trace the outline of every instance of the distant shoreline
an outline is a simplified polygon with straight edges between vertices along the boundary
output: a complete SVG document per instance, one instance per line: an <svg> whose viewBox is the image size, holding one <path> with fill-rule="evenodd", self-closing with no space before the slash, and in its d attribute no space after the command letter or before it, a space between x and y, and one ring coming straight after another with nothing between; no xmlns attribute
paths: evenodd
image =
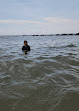
<svg viewBox="0 0 79 111"><path fill-rule="evenodd" d="M68 33L65 33L61 34L39 34L33 35L35 34L31 35L22 35L25 36L61 36L74 35L79 35L79 33L74 33L76 34L71 33L67 34Z"/></svg>
<svg viewBox="0 0 79 111"><path fill-rule="evenodd" d="M30 35L32 34L24 35L0 35L1 36L66 36L70 35L71 36L75 35L79 35L79 33L64 33L62 34L36 34Z"/></svg>

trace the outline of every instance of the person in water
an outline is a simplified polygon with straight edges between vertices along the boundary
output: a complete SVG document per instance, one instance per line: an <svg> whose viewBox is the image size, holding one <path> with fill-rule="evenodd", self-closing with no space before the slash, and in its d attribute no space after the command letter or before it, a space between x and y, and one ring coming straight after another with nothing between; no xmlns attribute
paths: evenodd
<svg viewBox="0 0 79 111"><path fill-rule="evenodd" d="M27 41L25 39L24 44L24 46L22 48L23 51L30 51L30 46L29 46Z"/></svg>

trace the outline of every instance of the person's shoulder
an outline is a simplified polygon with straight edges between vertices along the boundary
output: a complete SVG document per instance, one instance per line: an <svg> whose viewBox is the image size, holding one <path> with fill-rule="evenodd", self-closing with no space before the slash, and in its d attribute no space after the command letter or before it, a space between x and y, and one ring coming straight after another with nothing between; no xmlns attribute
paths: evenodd
<svg viewBox="0 0 79 111"><path fill-rule="evenodd" d="M25 46L22 46L22 50L25 50Z"/></svg>
<svg viewBox="0 0 79 111"><path fill-rule="evenodd" d="M25 46L22 46L23 49Z"/></svg>
<svg viewBox="0 0 79 111"><path fill-rule="evenodd" d="M31 47L29 45L26 46Z"/></svg>
<svg viewBox="0 0 79 111"><path fill-rule="evenodd" d="M30 51L31 50L29 44L28 47L28 51Z"/></svg>

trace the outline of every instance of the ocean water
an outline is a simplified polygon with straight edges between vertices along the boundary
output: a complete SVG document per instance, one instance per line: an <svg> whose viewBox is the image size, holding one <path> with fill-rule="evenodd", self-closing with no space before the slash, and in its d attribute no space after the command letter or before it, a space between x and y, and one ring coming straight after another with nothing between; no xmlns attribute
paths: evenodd
<svg viewBox="0 0 79 111"><path fill-rule="evenodd" d="M29 36L0 36L0 111L79 111L79 36ZM27 40L29 45L31 46L31 51L26 54L21 50L23 43L24 40Z"/></svg>

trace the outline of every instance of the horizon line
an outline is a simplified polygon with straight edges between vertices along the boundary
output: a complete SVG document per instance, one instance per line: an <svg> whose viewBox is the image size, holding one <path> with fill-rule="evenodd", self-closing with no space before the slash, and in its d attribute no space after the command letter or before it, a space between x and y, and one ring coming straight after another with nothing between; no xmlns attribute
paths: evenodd
<svg viewBox="0 0 79 111"><path fill-rule="evenodd" d="M78 34L79 36L79 32L75 33L62 33L50 34L18 34L8 35L4 34L6 35L0 35L1 36L45 36L48 35L46 36L50 35L48 36L53 35L51 36L56 35L77 35Z"/></svg>

